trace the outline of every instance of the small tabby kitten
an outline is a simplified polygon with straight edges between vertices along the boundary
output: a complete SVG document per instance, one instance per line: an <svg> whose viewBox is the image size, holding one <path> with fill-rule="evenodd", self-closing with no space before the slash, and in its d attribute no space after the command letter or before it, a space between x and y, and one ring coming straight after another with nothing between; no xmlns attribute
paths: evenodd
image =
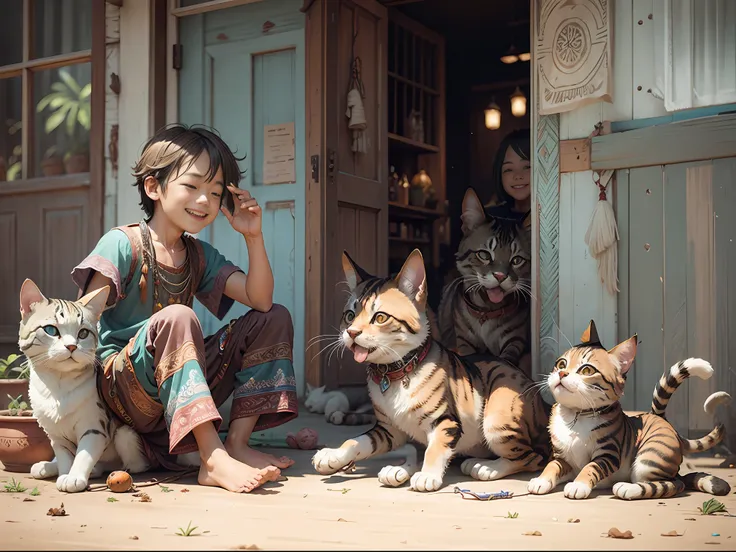
<svg viewBox="0 0 736 552"><path fill-rule="evenodd" d="M375 417L367 388L363 387L347 388L331 391L326 391L325 386L313 387L307 382L307 389L305 407L309 412L324 414L326 421L335 425L361 425L375 423Z"/></svg>
<svg viewBox="0 0 736 552"><path fill-rule="evenodd" d="M427 288L424 262L420 250L413 250L396 277L381 278L370 276L343 253L343 268L351 293L346 303L340 327L342 344L351 351L356 362L365 363L368 373L368 387L377 420L376 425L363 435L347 440L337 449L322 449L313 456L312 463L318 473L328 475L352 466L357 461L398 449L411 439L426 446L422 469L414 474L414 466L386 466L379 473L379 482L389 486L399 486L409 480L414 491L435 491L441 487L446 468L454 455L468 456L460 468L464 473L480 480L498 479L514 473L541 470L549 455L547 425L549 412L539 394L533 393L533 383L514 367L498 360L461 358L431 338L426 306Z"/></svg>
<svg viewBox="0 0 736 552"><path fill-rule="evenodd" d="M133 473L145 471L149 466L140 437L131 428L122 424L109 414L99 397L96 381L97 367L96 351L98 342L97 323L104 309L109 292L108 286L88 294L76 301L45 298L32 280L26 278L20 290L20 309L22 317L19 333L19 346L28 359L30 369L29 396L34 415L49 437L55 456L54 461L35 463L31 469L31 475L38 480L57 476L56 488L63 492L80 492L87 488L90 475L99 476L104 471L123 469Z"/></svg>
<svg viewBox="0 0 736 552"><path fill-rule="evenodd" d="M592 320L581 338L582 343L570 349L559 358L552 373L548 376L547 383L555 399L549 426L555 456L540 475L529 482L528 491L534 494L547 494L559 483L575 478L564 487L564 496L573 499L587 499L594 487L611 488L616 497L629 500L636 499L672 497L686 489L699 490L716 495L726 495L731 487L722 479L703 473L691 473L684 476L678 475L684 454L710 449L721 441L724 427L719 425L702 439L692 440L682 438L664 417L665 409L671 395L684 380L693 375L706 380L714 374L711 365L702 359L691 358L677 363L664 373L654 391L651 413L627 417L619 402L624 390L626 375L634 360L637 346L637 335L632 337L608 351L601 344ZM729 394L719 392L710 396L705 403L705 411L711 415L716 406L730 400Z"/></svg>
<svg viewBox="0 0 736 552"><path fill-rule="evenodd" d="M456 266L461 276L443 288L439 311L439 329L443 344L462 355L488 352L521 368L525 374L530 375L527 356L530 328L530 308L528 299L531 289L531 249L529 232L512 222L498 220L488 217L475 191L469 187L464 197L462 207L462 238L456 256Z"/></svg>

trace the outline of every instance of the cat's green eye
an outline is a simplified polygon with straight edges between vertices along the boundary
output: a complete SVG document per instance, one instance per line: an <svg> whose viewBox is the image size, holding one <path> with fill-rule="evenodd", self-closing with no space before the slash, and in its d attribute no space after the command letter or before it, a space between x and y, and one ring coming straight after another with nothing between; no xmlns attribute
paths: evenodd
<svg viewBox="0 0 736 552"><path fill-rule="evenodd" d="M582 367L578 369L578 373L581 375L586 376L590 376L595 374L596 373L596 369L589 365L583 365Z"/></svg>
<svg viewBox="0 0 736 552"><path fill-rule="evenodd" d="M43 327L43 329L48 335L53 336L59 336L59 332L57 328L55 326L51 325L47 325Z"/></svg>
<svg viewBox="0 0 736 552"><path fill-rule="evenodd" d="M489 261L491 259L491 255L488 251L484 250L480 250L476 252L476 256L480 261L485 262Z"/></svg>
<svg viewBox="0 0 736 552"><path fill-rule="evenodd" d="M86 339L91 333L88 329L84 328L80 330L78 334L78 339Z"/></svg>
<svg viewBox="0 0 736 552"><path fill-rule="evenodd" d="M349 310L344 313L344 318L347 323L351 323L355 318L355 314L353 310Z"/></svg>
<svg viewBox="0 0 736 552"><path fill-rule="evenodd" d="M521 266L525 261L526 260L522 257L517 255L511 259L511 262L512 266L517 267Z"/></svg>
<svg viewBox="0 0 736 552"><path fill-rule="evenodd" d="M380 325L385 324L390 318L391 317L387 314L382 312L377 312L374 316L372 322L373 323Z"/></svg>
<svg viewBox="0 0 736 552"><path fill-rule="evenodd" d="M567 363L566 359L562 358L557 361L555 368L557 370L562 370L566 368L567 367Z"/></svg>

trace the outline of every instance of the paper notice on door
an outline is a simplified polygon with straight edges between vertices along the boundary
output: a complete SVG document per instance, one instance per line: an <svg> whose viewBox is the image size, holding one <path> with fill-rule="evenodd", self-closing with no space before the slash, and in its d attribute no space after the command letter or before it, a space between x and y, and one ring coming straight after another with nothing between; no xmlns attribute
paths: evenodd
<svg viewBox="0 0 736 552"><path fill-rule="evenodd" d="M295 139L294 122L281 124L264 126L264 149L263 172L263 184L296 183L295 166Z"/></svg>

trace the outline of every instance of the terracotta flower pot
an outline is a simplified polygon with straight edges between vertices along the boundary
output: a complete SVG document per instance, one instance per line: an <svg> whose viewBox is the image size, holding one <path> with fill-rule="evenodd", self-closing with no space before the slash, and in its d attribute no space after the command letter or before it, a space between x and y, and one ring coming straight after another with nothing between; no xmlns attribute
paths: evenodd
<svg viewBox="0 0 736 552"><path fill-rule="evenodd" d="M62 158L58 156L52 156L42 161L42 171L45 176L58 176L64 174L64 164Z"/></svg>
<svg viewBox="0 0 736 552"><path fill-rule="evenodd" d="M22 395L22 400L29 404L29 379L10 379L0 379L0 410L4 410L8 408L12 396L13 400L20 395Z"/></svg>
<svg viewBox="0 0 736 552"><path fill-rule="evenodd" d="M25 411L21 416L9 415L9 411L4 410L0 412L0 460L4 467L5 471L12 472L28 473L33 464L40 461L49 461L53 459L54 453L47 435L39 425L31 411Z"/></svg>
<svg viewBox="0 0 736 552"><path fill-rule="evenodd" d="M89 172L89 156L85 153L80 154L75 154L68 157L65 162L65 167L67 174L72 174Z"/></svg>

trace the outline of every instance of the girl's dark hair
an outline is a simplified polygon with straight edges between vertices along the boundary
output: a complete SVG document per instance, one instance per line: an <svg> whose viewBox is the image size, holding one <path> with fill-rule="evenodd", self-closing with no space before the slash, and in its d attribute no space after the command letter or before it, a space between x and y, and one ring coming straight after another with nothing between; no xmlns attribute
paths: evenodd
<svg viewBox="0 0 736 552"><path fill-rule="evenodd" d="M499 203L505 202L513 204L514 200L503 188L502 177L503 163L508 148L512 148L523 160L530 160L530 129L520 129L511 132L505 136L497 150L493 166L491 189L492 197L495 197Z"/></svg>
<svg viewBox="0 0 736 552"><path fill-rule="evenodd" d="M215 130L201 125L189 126L177 123L162 128L145 144L142 154L133 169L133 175L136 179L135 185L138 189L141 200L140 205L149 221L153 215L155 202L146 195L144 184L145 179L150 176L157 179L163 191L172 175L178 175L182 169L187 171L200 155L206 151L209 158L209 166L205 178L210 181L222 167L224 184L237 187L244 173L240 171L238 162L244 158L237 158ZM221 198L229 211L233 212L234 207L232 194L225 188Z"/></svg>

